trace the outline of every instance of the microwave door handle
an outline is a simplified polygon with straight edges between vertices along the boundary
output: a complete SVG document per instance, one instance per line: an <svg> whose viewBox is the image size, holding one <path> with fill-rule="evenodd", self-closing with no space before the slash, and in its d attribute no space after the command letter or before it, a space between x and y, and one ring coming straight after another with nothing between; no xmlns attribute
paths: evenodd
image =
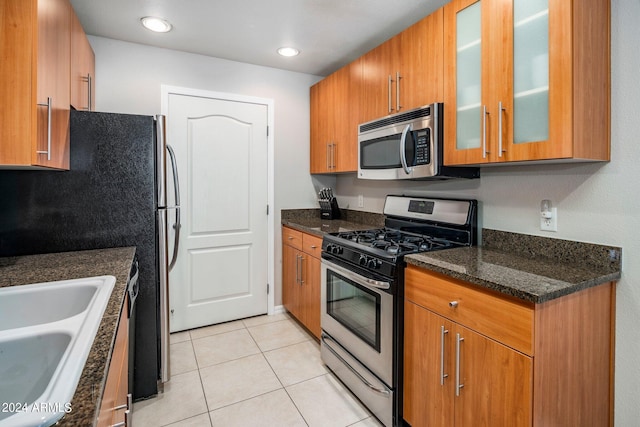
<svg viewBox="0 0 640 427"><path fill-rule="evenodd" d="M412 125L408 124L403 131L401 136L400 145L400 155L401 163L406 174L408 175L412 173L412 168L408 166L406 156L406 141L407 135L412 129Z"/></svg>

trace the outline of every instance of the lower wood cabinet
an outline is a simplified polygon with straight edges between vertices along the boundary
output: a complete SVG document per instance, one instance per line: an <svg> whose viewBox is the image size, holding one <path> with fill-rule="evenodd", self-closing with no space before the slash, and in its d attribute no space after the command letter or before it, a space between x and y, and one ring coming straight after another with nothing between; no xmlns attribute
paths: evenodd
<svg viewBox="0 0 640 427"><path fill-rule="evenodd" d="M321 238L286 227L282 228L283 249L283 272L282 276L283 302L285 308L313 334L320 339L320 257L322 242Z"/></svg>
<svg viewBox="0 0 640 427"><path fill-rule="evenodd" d="M613 369L615 301L615 283L608 283L540 304L528 303L492 292L436 273L408 266L405 277L404 392L403 417L412 427L433 426L480 426L493 427L590 425L595 426L613 426Z"/></svg>
<svg viewBox="0 0 640 427"><path fill-rule="evenodd" d="M97 427L125 426L129 425L130 414L133 409L132 406L131 395L128 394L128 361L129 341L128 336L129 332L128 303L128 295L123 305L119 321L114 348L113 348L99 414L97 422Z"/></svg>

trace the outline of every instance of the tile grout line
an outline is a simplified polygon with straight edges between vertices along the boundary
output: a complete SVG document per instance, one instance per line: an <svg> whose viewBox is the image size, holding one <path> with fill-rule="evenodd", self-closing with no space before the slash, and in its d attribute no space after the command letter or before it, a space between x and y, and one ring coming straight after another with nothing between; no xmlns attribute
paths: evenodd
<svg viewBox="0 0 640 427"><path fill-rule="evenodd" d="M205 403L207 418L208 416L210 426L214 425L213 424L211 420L210 412L209 409L209 405L204 388L204 385L202 379L200 367L193 342L190 332L189 331L189 335L193 353L196 364L201 387Z"/></svg>
<svg viewBox="0 0 640 427"><path fill-rule="evenodd" d="M302 341L266 350L262 349L251 332L250 328L259 327L286 321L292 323L296 326L295 321L289 317L284 319L248 326L242 318L242 327L227 331L200 337L194 339L191 335L191 330L187 331L194 356L206 407L210 425L213 426L211 419L211 413L220 409L235 405L282 389L286 394L305 424L309 427L309 423L300 410L272 366L265 354L271 352L283 349L308 342L311 342L316 345L319 343L306 330L296 327L307 337ZM271 390L243 400L219 407L212 410L206 398L201 372L200 370L243 359L260 354L261 354L279 383L281 387L274 390ZM228 361L206 366L201 366L196 354L194 341L214 336L242 330L246 330L260 353L252 354ZM329 375L327 371L326 373L291 384L288 386L294 386L301 383L324 376ZM178 423L203 414L197 414L174 422ZM369 417L355 422L361 422ZM188 371L183 373L194 372Z"/></svg>

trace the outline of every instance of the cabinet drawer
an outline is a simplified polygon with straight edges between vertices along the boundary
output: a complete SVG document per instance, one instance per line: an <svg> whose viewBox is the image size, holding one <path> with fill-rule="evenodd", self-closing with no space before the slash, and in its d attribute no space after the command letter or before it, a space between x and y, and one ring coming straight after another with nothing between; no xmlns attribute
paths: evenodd
<svg viewBox="0 0 640 427"><path fill-rule="evenodd" d="M322 245L322 238L307 234L303 233L302 236L302 250L306 253L319 259L321 255Z"/></svg>
<svg viewBox="0 0 640 427"><path fill-rule="evenodd" d="M302 232L286 227L282 227L282 236L283 244L286 244L302 251Z"/></svg>
<svg viewBox="0 0 640 427"><path fill-rule="evenodd" d="M405 281L405 298L436 313L526 354L533 355L533 328L534 314L533 305L496 294L467 283L409 265L406 270Z"/></svg>

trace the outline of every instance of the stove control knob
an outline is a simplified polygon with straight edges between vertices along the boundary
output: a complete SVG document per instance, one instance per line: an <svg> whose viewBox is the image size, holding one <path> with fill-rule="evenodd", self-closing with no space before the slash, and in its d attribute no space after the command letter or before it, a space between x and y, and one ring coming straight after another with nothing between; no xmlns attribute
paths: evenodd
<svg viewBox="0 0 640 427"><path fill-rule="evenodd" d="M326 252L331 253L333 249L334 245L330 244L328 244L325 249Z"/></svg>
<svg viewBox="0 0 640 427"><path fill-rule="evenodd" d="M331 247L333 248L332 249L331 252L334 254L338 255L342 253L343 251L342 247L335 245Z"/></svg>
<svg viewBox="0 0 640 427"><path fill-rule="evenodd" d="M377 269L380 267L378 259L372 258L370 259L369 259L367 263L367 267L371 269Z"/></svg>
<svg viewBox="0 0 640 427"><path fill-rule="evenodd" d="M366 266L368 261L367 257L364 255L360 255L359 260L360 261L358 261L361 266Z"/></svg>

